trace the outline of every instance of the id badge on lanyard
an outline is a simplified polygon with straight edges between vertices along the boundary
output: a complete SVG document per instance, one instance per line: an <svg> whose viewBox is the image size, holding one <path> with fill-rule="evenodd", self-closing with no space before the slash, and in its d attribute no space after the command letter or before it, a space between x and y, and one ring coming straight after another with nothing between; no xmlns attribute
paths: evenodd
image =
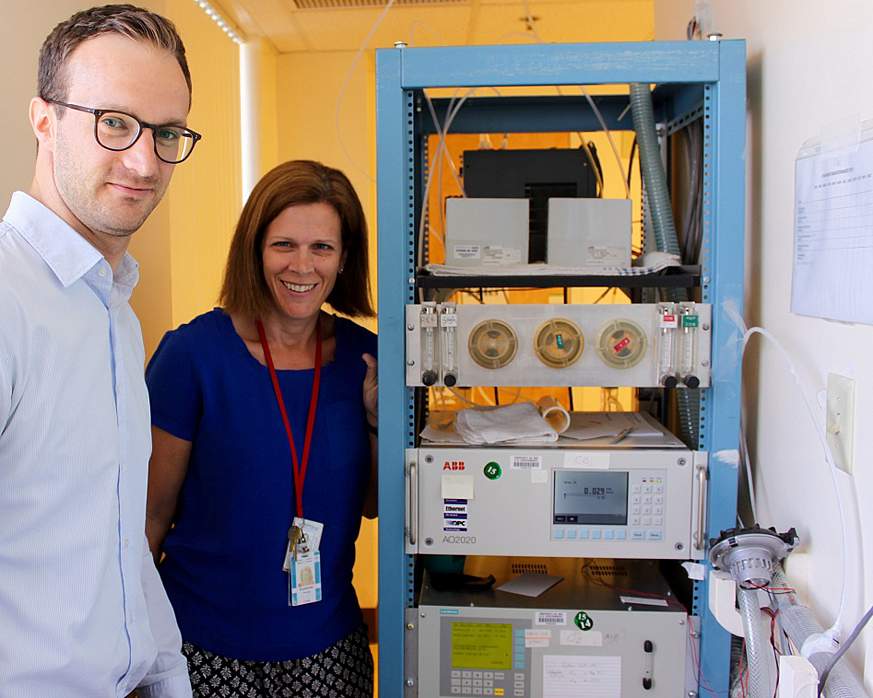
<svg viewBox="0 0 873 698"><path fill-rule="evenodd" d="M288 604L293 607L321 601L322 595L321 565L319 548L324 524L303 517L303 491L309 458L318 400L322 354L322 343L320 325L316 324L316 346L312 392L307 419L302 459L298 459L293 434L262 322L258 320L257 329L291 451L295 496L296 514L288 531L288 541L283 561L283 572L288 573Z"/></svg>

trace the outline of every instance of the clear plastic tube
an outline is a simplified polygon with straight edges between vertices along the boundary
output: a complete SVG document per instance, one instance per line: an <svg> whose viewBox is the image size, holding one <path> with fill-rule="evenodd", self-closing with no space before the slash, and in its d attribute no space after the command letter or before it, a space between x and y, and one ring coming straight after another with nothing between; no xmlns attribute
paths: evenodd
<svg viewBox="0 0 873 698"><path fill-rule="evenodd" d="M696 325L688 321L692 317L696 317L696 313L693 307L687 306L683 306L681 312L681 320L682 324L681 335L681 344L679 354L679 371L683 379L692 374L696 365Z"/></svg>
<svg viewBox="0 0 873 698"><path fill-rule="evenodd" d="M453 305L443 305L440 309L440 325L442 352L441 350L442 374L443 383L450 388L457 383L456 350L456 337L457 315Z"/></svg>
<svg viewBox="0 0 873 698"><path fill-rule="evenodd" d="M433 304L428 304L421 308L420 323L422 335L422 370L421 375L423 384L427 386L434 385L438 379L437 363L438 359L437 353L438 349L436 342L437 322L436 310Z"/></svg>
<svg viewBox="0 0 873 698"><path fill-rule="evenodd" d="M676 324L675 307L671 304L664 304L659 310L661 316L659 344L659 361L660 383L666 387L675 387L676 383L674 360L674 341Z"/></svg>
<svg viewBox="0 0 873 698"><path fill-rule="evenodd" d="M758 604L757 589L745 589L737 586L737 599L745 636L746 652L749 675L749 698L771 698L774 694L774 661L773 652L769 642L769 629L764 622L764 616Z"/></svg>

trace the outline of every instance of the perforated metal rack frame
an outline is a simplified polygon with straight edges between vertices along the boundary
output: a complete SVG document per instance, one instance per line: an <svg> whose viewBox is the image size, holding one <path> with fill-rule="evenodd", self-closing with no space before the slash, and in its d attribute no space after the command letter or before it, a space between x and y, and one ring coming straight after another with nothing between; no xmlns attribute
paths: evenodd
<svg viewBox="0 0 873 698"><path fill-rule="evenodd" d="M378 273L379 283L379 495L379 689L381 698L399 698L408 689L404 661L405 616L413 601L413 560L404 554L404 451L414 444L414 391L405 387L404 306L414 301L418 286L415 235L422 202L427 136L435 131L421 97L424 88L439 88L621 84L634 82L654 84L655 115L671 134L698 118L704 124L703 199L703 244L699 278L700 300L713 306L713 386L701 392L697 447L709 452L708 532L714 532L734 526L737 485L736 453L739 425L739 333L725 312L726 304L743 313L745 94L745 42L737 40L708 41L385 49L377 52ZM469 99L452 124L452 133L599 131L599 125L581 97L493 97ZM728 691L730 640L706 608L706 581L694 583L692 627L700 627L700 683L711 693ZM619 118L628 104L627 96L596 96L609 128L630 130L631 117ZM436 111L443 121L448 100L435 100Z"/></svg>

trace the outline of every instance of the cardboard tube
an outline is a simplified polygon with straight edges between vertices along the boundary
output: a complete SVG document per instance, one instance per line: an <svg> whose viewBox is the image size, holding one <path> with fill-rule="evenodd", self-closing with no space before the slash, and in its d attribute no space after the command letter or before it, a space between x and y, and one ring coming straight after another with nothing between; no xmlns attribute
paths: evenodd
<svg viewBox="0 0 873 698"><path fill-rule="evenodd" d="M568 429L570 425L570 416L567 410L551 396L544 396L537 402L537 406L542 416L558 434L562 433Z"/></svg>

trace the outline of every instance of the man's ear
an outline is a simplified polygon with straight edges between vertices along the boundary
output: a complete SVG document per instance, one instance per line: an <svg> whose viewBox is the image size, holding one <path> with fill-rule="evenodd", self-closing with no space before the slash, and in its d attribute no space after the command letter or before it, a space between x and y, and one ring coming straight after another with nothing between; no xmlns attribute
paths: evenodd
<svg viewBox="0 0 873 698"><path fill-rule="evenodd" d="M51 104L47 102L39 97L35 97L30 101L29 112L30 122L40 148L46 148L52 151L56 132L57 115Z"/></svg>

